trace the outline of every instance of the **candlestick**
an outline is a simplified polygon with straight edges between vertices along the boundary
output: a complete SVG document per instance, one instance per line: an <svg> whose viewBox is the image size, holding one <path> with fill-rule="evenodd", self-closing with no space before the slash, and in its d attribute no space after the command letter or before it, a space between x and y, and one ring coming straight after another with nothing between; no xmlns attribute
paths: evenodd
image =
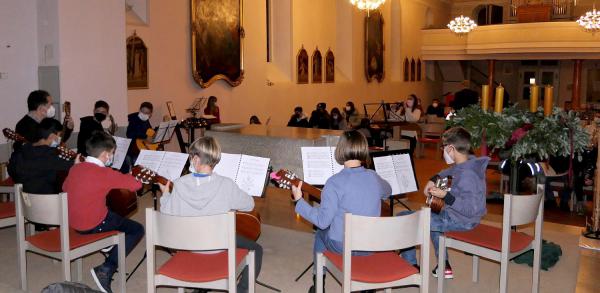
<svg viewBox="0 0 600 293"><path fill-rule="evenodd" d="M545 89L544 100L544 116L549 116L552 114L553 106L553 86L549 85L546 85Z"/></svg>
<svg viewBox="0 0 600 293"><path fill-rule="evenodd" d="M482 85L481 104L482 109L485 111L487 111L489 107L489 85Z"/></svg>
<svg viewBox="0 0 600 293"><path fill-rule="evenodd" d="M494 111L497 113L501 113L503 108L503 107L504 87L500 84L496 89L495 100L495 107Z"/></svg>
<svg viewBox="0 0 600 293"><path fill-rule="evenodd" d="M530 87L530 112L535 113L536 113L538 108L539 94L539 86L535 84L532 84Z"/></svg>

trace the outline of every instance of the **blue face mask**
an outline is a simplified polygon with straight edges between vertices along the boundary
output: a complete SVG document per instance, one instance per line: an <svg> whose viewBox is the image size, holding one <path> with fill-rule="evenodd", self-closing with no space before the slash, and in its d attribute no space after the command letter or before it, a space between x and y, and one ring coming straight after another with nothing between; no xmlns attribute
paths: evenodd
<svg viewBox="0 0 600 293"><path fill-rule="evenodd" d="M112 156L105 162L105 166L107 167L111 167L114 161L114 155Z"/></svg>
<svg viewBox="0 0 600 293"><path fill-rule="evenodd" d="M61 141L61 137L59 137L61 136L57 137L57 139L51 142L50 147L55 148L59 146Z"/></svg>

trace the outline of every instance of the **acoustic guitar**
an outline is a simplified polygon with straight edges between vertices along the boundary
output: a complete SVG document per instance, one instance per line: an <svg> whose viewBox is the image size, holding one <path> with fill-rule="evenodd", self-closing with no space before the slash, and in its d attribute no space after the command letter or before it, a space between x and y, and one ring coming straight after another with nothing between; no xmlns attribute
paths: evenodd
<svg viewBox="0 0 600 293"><path fill-rule="evenodd" d="M2 130L3 134L7 140L12 140L16 142L19 142L24 143L28 141L25 138L14 131L8 128L5 128Z"/></svg>
<svg viewBox="0 0 600 293"><path fill-rule="evenodd" d="M146 132L147 139L136 139L135 144L138 150L151 150L155 151L159 149L160 145L159 143L151 143L146 140L149 138L153 138L156 133L155 129L149 128L148 128Z"/></svg>
<svg viewBox="0 0 600 293"><path fill-rule="evenodd" d="M250 240L255 241L260 237L261 231L261 221L259 213L255 211L246 212L236 211L236 233ZM145 167L137 165L132 168L132 174L136 179L144 184L148 184L159 183L166 186L169 182L168 179ZM170 184L170 193L172 190L174 184Z"/></svg>
<svg viewBox="0 0 600 293"><path fill-rule="evenodd" d="M428 194L426 201L426 203L431 209L434 213L440 213L445 204L444 199L435 196L430 194ZM450 191L451 181L452 183L452 177L446 177L444 178L437 178L434 187L438 188L445 191Z"/></svg>
<svg viewBox="0 0 600 293"><path fill-rule="evenodd" d="M307 183L300 180L296 174L288 170L284 169L280 169L280 170L276 172L272 172L270 175L271 180L280 188L287 189L291 189L292 185L297 187L302 181L301 190L318 199L319 201L321 198L321 190Z"/></svg>

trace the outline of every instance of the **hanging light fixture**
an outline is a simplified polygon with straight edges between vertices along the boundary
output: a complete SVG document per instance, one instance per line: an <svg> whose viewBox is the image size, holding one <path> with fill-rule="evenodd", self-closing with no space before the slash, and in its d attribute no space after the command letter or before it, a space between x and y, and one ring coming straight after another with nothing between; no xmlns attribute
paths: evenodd
<svg viewBox="0 0 600 293"><path fill-rule="evenodd" d="M477 24L471 19L468 16L460 15L450 22L447 26L451 31L459 35L463 35L468 33L477 27Z"/></svg>
<svg viewBox="0 0 600 293"><path fill-rule="evenodd" d="M367 12L371 10L374 10L381 6L385 1L386 0L350 0L350 3L358 8L358 9L363 10L367 10Z"/></svg>
<svg viewBox="0 0 600 293"><path fill-rule="evenodd" d="M587 31L593 33L600 31L600 11L595 10L595 4L592 10L587 12L579 18L576 22Z"/></svg>

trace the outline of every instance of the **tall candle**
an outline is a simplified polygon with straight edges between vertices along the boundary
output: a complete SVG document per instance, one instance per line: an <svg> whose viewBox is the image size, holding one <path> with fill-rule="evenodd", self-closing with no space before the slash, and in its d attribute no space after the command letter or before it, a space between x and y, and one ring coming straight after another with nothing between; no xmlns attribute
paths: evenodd
<svg viewBox="0 0 600 293"><path fill-rule="evenodd" d="M538 107L539 95L539 86L535 84L532 84L530 87L530 112L534 113L537 112Z"/></svg>
<svg viewBox="0 0 600 293"><path fill-rule="evenodd" d="M549 116L552 114L553 106L553 86L549 85L546 85L545 89L544 102L544 116Z"/></svg>
<svg viewBox="0 0 600 293"><path fill-rule="evenodd" d="M503 102L504 92L504 88L501 84L496 88L495 99L495 107L494 111L497 113L501 113L503 109Z"/></svg>
<svg viewBox="0 0 600 293"><path fill-rule="evenodd" d="M482 85L481 104L482 109L485 111L487 111L489 107L489 85Z"/></svg>

